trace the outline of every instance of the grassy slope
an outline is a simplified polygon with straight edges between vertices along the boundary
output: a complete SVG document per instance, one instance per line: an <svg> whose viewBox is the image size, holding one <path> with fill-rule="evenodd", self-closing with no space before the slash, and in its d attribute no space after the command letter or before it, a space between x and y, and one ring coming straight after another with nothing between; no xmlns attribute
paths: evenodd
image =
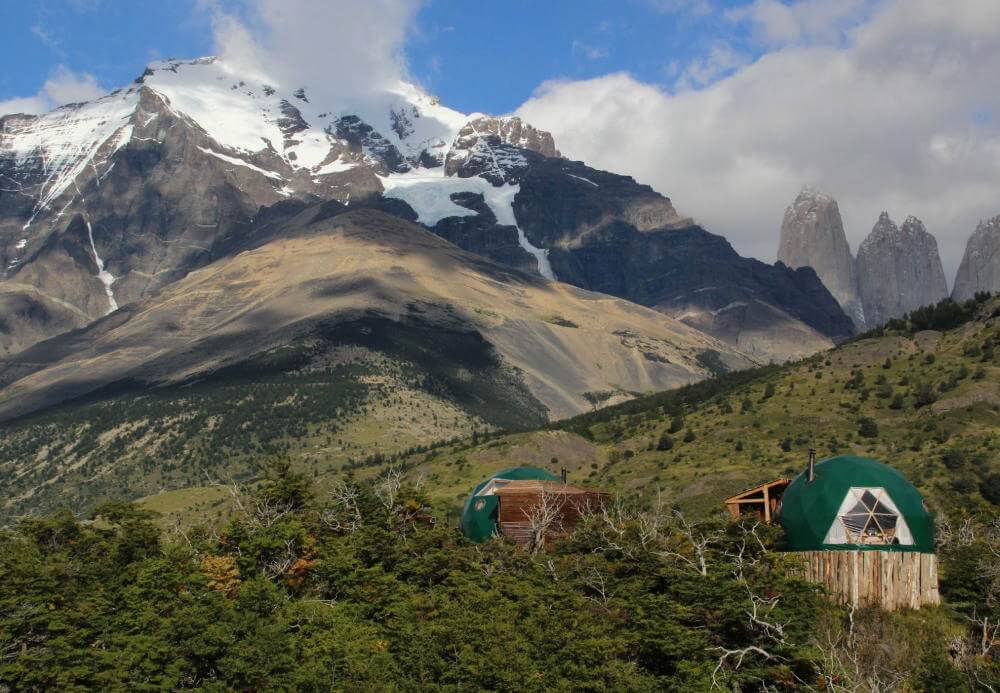
<svg viewBox="0 0 1000 693"><path fill-rule="evenodd" d="M801 362L740 373L602 409L539 430L470 439L397 459L411 480L421 482L442 515L454 520L468 491L482 479L506 467L525 464L568 469L571 480L648 497L659 491L680 506L698 515L720 511L722 499L739 490L779 476L793 476L803 469L810 446L822 457L848 452L876 457L900 469L921 489L934 511L968 512L987 504L979 489L986 478L1000 471L1000 357L991 347L1000 343L999 299L978 308L979 318L950 331L888 331L882 336L863 338ZM874 419L879 432L873 438L861 435L861 419ZM351 472L363 477L383 472L385 465L366 465ZM918 405L917 393L924 384L933 390L934 402ZM664 433L674 441L672 450L656 449ZM677 413L683 417L682 429L669 433Z"/></svg>
<svg viewBox="0 0 1000 693"><path fill-rule="evenodd" d="M921 490L935 509L972 509L987 502L978 491L985 478L1000 471L1000 359L983 353L983 345L1000 344L1000 319L993 317L970 322L950 331L893 332L856 341L798 363L725 377L714 382L637 400L562 422L546 430L511 435L410 456L404 460L412 478L422 478L443 512L456 512L461 499L476 482L507 465L532 464L569 469L571 480L649 496L660 489L674 502L699 514L720 509L720 500L739 490L779 476L795 476L805 465L808 447L816 448L820 458L844 452L873 456L902 470ZM932 387L936 401L918 407L915 395L923 382ZM862 418L873 418L879 430L875 437L864 437L859 430ZM670 450L655 449L662 435L668 434L675 445ZM980 308L980 316L988 316L1000 309L1000 300ZM683 428L671 434L669 430L676 412L683 414ZM891 408L898 394L902 397L901 409Z"/></svg>
<svg viewBox="0 0 1000 693"><path fill-rule="evenodd" d="M0 514L47 511L63 505L86 511L103 498L133 498L235 479L245 481L260 476L262 461L285 456L318 478L375 454L389 455L437 440L452 439L499 426L544 422L543 414L518 382L485 353L466 347L468 361L443 357L421 341L421 334L382 324L386 332L367 346L327 337L276 350L198 383L137 394L123 392L92 402L73 405L3 426L0 446ZM461 347L462 334L439 335ZM190 503L197 503L202 491L195 490ZM371 322L369 333L376 334L380 324ZM176 492L170 505L181 503Z"/></svg>
<svg viewBox="0 0 1000 693"><path fill-rule="evenodd" d="M896 332L856 341L798 363L739 373L609 407L533 431L474 437L399 457L410 478L423 484L441 515L455 517L469 488L501 468L526 464L568 469L571 480L648 496L660 490L674 502L696 513L717 512L721 499L738 490L781 475L792 476L802 469L810 446L822 456L850 452L874 456L899 468L919 486L934 508L972 508L985 502L978 489L987 476L1000 471L1000 361L982 350L1000 342L998 318L985 318L1000 308L997 300L979 309L980 318L950 331ZM317 400L269 396L285 404L256 407L260 417L286 422L269 447L244 450L209 451L214 441L205 427L184 426L183 421L203 421L205 401L184 399L188 412L160 424L160 442L138 436L124 454L135 480L112 473L87 496L148 494L145 503L166 514L163 522L213 520L226 514L228 493L205 485L206 478L255 478L260 461L281 453L314 476L320 491L346 473L366 478L386 468L372 454L394 455L410 447L490 429L486 422L443 396L407 384L402 371L380 356L369 363L360 379L367 387L354 414L316 416ZM53 431L54 444L68 445L101 420L83 410L71 426L58 419L26 423L35 455L44 454L45 431ZM238 403L255 401L249 391L259 385L234 383L212 391L211 404L239 420ZM923 382L933 387L937 401L917 407L915 394ZM867 416L879 425L876 438L861 436L859 422ZM128 426L104 424L107 439L126 438ZM9 460L17 442L27 435L5 437L3 451ZM672 450L656 449L665 432L673 440ZM677 413L684 418L682 429L667 433ZM167 464L143 465L137 456L142 455ZM136 403L118 402L134 419ZM288 381L281 386L294 393L302 384ZM331 381L320 390L344 389ZM211 460L224 461L223 467L211 467ZM903 407L891 408L898 394ZM203 418L190 418L199 408Z"/></svg>

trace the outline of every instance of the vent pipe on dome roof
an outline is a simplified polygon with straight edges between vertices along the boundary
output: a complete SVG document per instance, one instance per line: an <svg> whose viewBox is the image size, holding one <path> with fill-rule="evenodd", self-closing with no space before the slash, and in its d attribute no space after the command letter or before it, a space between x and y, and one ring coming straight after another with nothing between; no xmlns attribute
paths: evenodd
<svg viewBox="0 0 1000 693"><path fill-rule="evenodd" d="M816 453L815 449L810 448L808 451L809 458L808 462L807 477L807 482L812 482L815 478L815 463Z"/></svg>

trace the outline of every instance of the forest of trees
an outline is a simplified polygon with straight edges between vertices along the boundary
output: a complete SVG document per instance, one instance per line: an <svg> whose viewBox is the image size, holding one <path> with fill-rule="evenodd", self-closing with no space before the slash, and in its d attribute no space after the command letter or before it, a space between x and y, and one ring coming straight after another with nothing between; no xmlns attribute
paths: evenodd
<svg viewBox="0 0 1000 693"><path fill-rule="evenodd" d="M536 555L500 540L472 545L454 529L427 522L424 497L391 470L369 484L342 484L318 498L305 477L280 464L268 469L267 481L251 489L232 487L235 514L224 527L159 530L149 512L130 504L106 503L84 522L68 511L26 520L0 535L0 690L595 690L864 690L906 687L916 690L996 689L1000 578L997 524L981 518L939 529L945 606L908 613L847 612L794 575L794 557L772 550L780 530L750 523L690 522L670 507L636 506L622 498L587 518L569 538Z"/></svg>

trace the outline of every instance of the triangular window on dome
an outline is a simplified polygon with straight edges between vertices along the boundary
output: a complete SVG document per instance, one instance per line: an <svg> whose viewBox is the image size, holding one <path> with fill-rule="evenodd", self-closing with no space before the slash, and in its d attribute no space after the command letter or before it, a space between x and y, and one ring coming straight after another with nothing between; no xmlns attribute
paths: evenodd
<svg viewBox="0 0 1000 693"><path fill-rule="evenodd" d="M839 545L913 545L913 539L905 520L887 492L881 487L860 488L854 487L848 490L832 523L824 539L824 544Z"/></svg>

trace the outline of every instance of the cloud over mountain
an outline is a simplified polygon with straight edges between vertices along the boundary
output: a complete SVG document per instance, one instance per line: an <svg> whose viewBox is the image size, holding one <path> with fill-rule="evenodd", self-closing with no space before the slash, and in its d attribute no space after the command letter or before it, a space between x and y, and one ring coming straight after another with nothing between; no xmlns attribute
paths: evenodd
<svg viewBox="0 0 1000 693"><path fill-rule="evenodd" d="M517 112L535 125L551 131L563 152L597 166L627 172L669 194L681 210L732 240L744 252L768 259L774 256L783 209L804 181L817 184L833 192L840 202L848 235L855 249L883 208L899 216L915 213L940 240L943 259L951 274L977 221L1000 211L1000 95L994 84L1000 69L1000 4L992 0L888 0L877 3L847 3L831 0L807 0L789 5L760 0L729 16L732 22L746 22L769 48L757 60L700 89L681 88L671 92L621 73L582 81L556 81L543 84Z"/></svg>
<svg viewBox="0 0 1000 693"><path fill-rule="evenodd" d="M355 96L393 84L406 75L405 60L402 53L403 43L421 3L414 0L339 0L335 2L317 2L313 0L251 0L237 12L215 11L214 34L217 54L244 73L248 71L282 82L286 86L304 86L314 93L322 92L328 96Z"/></svg>
<svg viewBox="0 0 1000 693"><path fill-rule="evenodd" d="M0 100L0 115L10 113L18 113L39 114L68 103L80 102L96 98L104 94L107 90L100 87L93 76L85 73L77 73L60 64L34 96Z"/></svg>

